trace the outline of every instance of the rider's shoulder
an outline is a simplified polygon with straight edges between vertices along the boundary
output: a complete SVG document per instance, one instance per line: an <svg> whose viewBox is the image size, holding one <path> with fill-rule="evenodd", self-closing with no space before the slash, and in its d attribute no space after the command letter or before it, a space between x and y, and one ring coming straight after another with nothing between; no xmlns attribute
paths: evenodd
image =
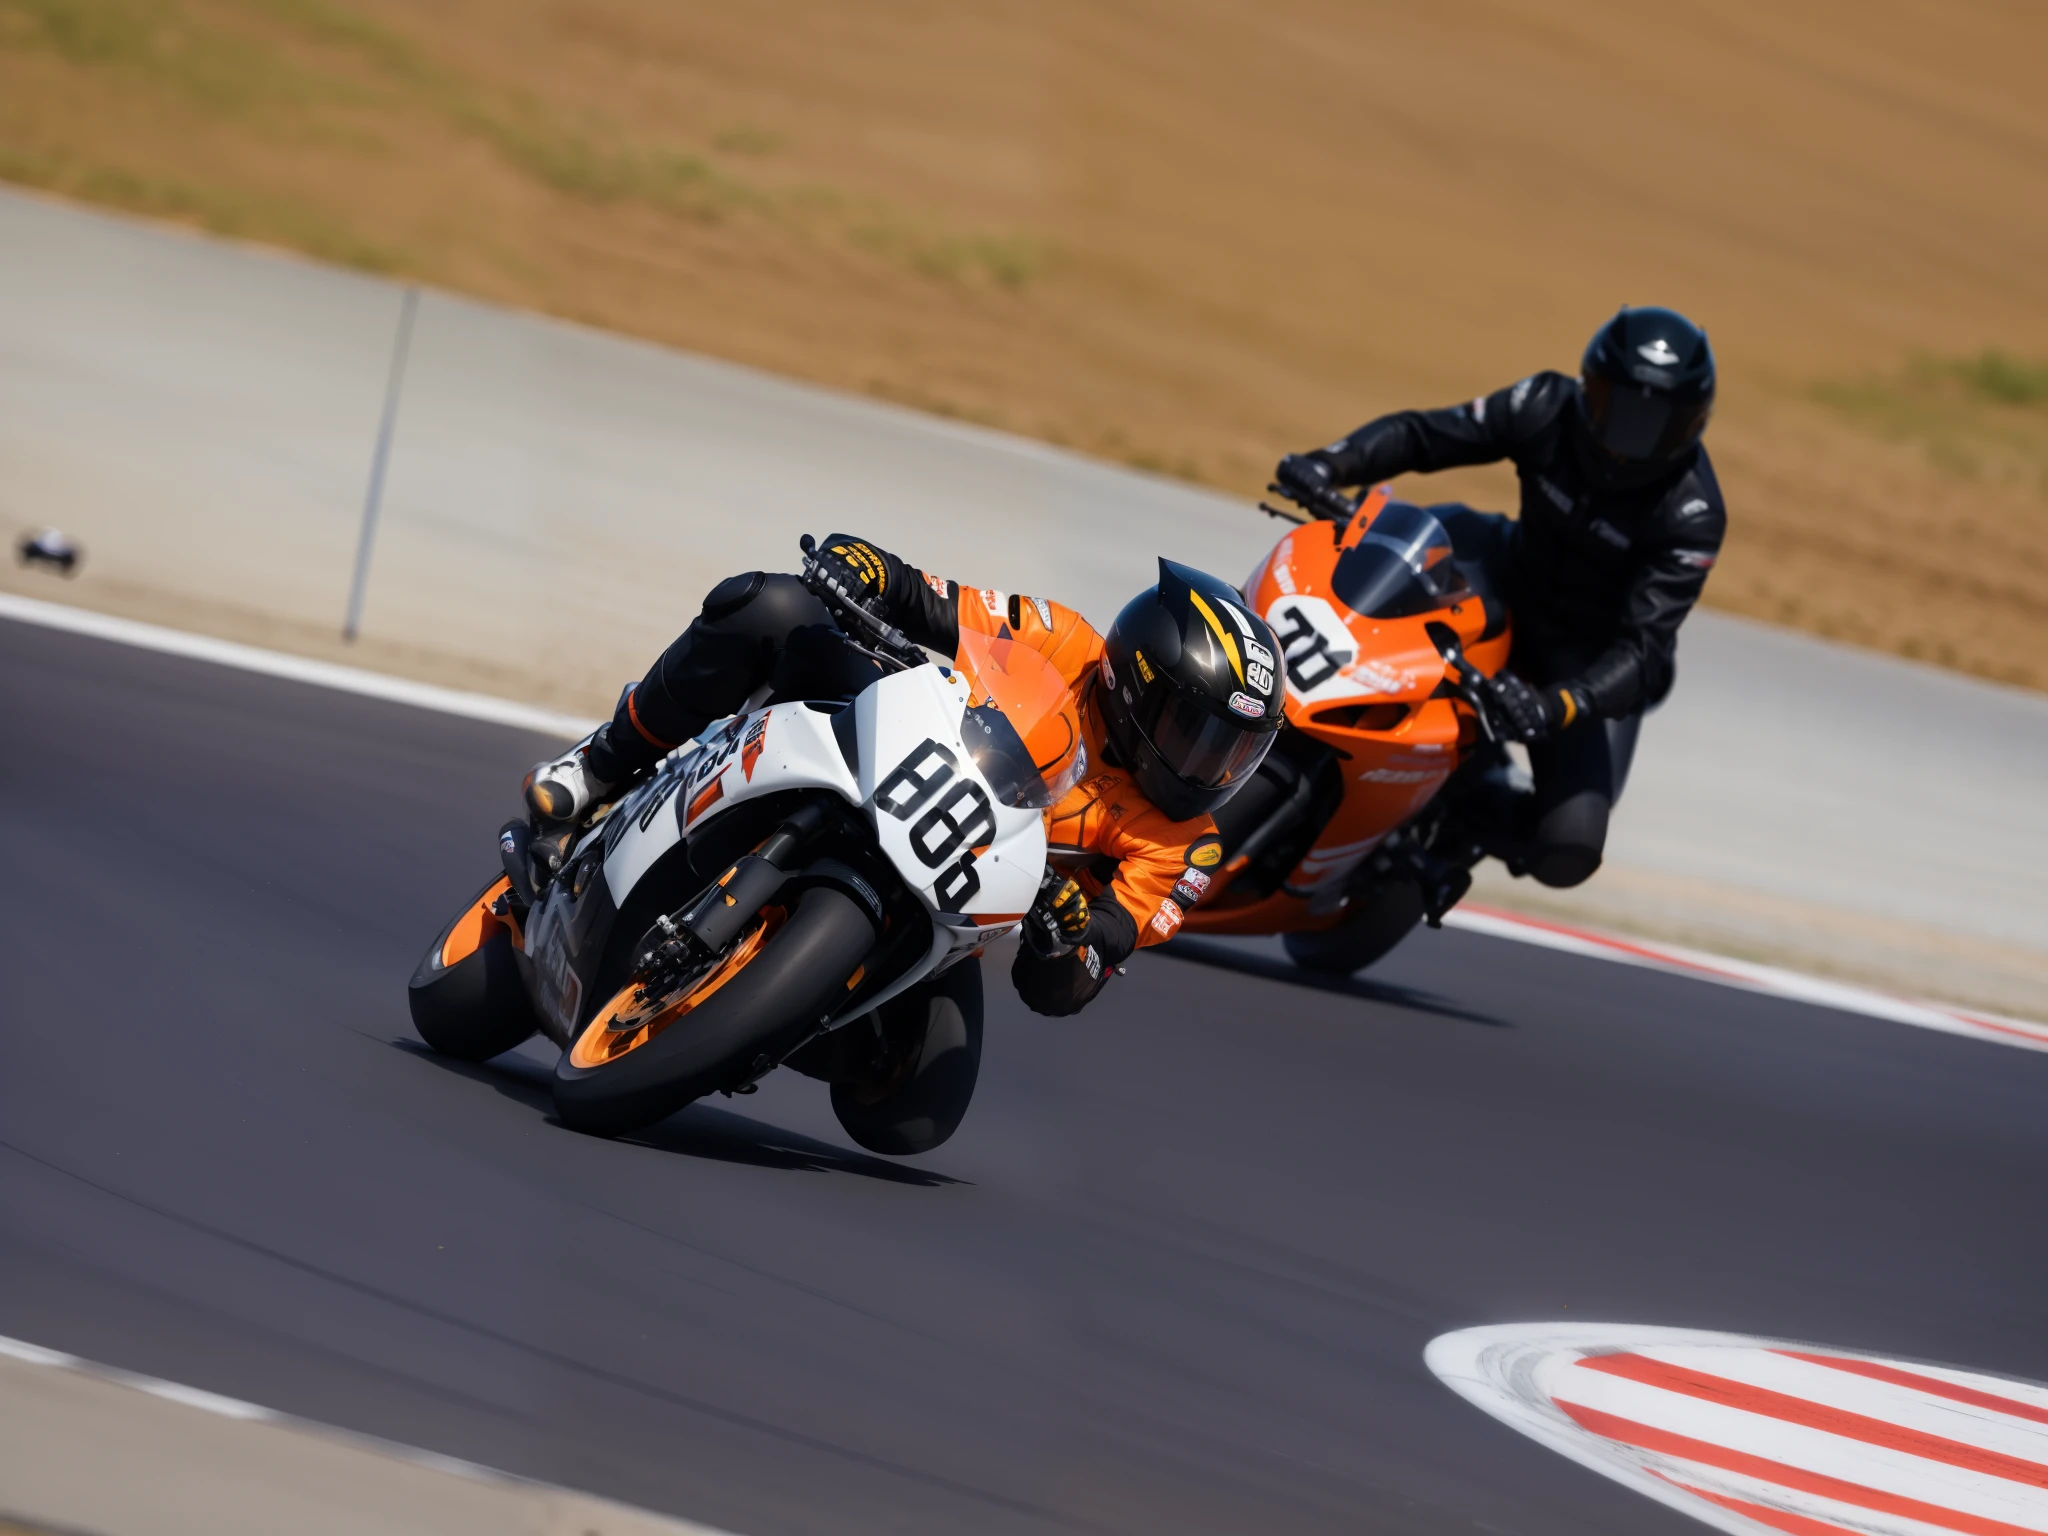
<svg viewBox="0 0 2048 1536"><path fill-rule="evenodd" d="M1495 415L1497 428L1512 437L1525 439L1540 435L1558 422L1575 397L1577 385L1573 377L1551 370L1544 370L1527 376L1474 402L1473 411L1484 419L1487 414Z"/></svg>

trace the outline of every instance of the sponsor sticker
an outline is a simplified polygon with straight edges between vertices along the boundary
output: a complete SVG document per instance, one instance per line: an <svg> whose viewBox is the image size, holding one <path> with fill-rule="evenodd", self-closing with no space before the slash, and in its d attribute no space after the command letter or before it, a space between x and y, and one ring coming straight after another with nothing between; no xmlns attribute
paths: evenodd
<svg viewBox="0 0 2048 1536"><path fill-rule="evenodd" d="M1148 684L1154 681L1155 674L1143 655L1142 651L1134 651L1134 661L1142 678Z"/></svg>
<svg viewBox="0 0 2048 1536"><path fill-rule="evenodd" d="M1212 868L1220 862L1222 857L1222 848L1220 842L1215 840L1207 840L1195 844L1190 850L1187 857L1188 863L1202 869Z"/></svg>
<svg viewBox="0 0 2048 1536"><path fill-rule="evenodd" d="M744 737L741 758L744 778L749 782L764 745L769 713L763 713L750 724Z"/></svg>
<svg viewBox="0 0 2048 1536"><path fill-rule="evenodd" d="M952 594L952 587L949 580L926 573L924 577L925 582L942 600L950 598Z"/></svg>
<svg viewBox="0 0 2048 1536"><path fill-rule="evenodd" d="M1256 720L1264 715L1265 705L1259 700L1244 692L1238 691L1232 693L1228 702L1231 711Z"/></svg>
<svg viewBox="0 0 2048 1536"><path fill-rule="evenodd" d="M1001 617L1005 611L1004 594L996 589L977 589L983 605L991 617Z"/></svg>
<svg viewBox="0 0 2048 1536"><path fill-rule="evenodd" d="M1183 872L1179 884L1188 887L1198 898L1208 892L1212 877L1201 869L1190 867Z"/></svg>
<svg viewBox="0 0 2048 1536"><path fill-rule="evenodd" d="M1164 899L1148 925L1152 931L1163 937L1171 937L1180 925L1183 919L1182 909L1171 899Z"/></svg>
<svg viewBox="0 0 2048 1536"><path fill-rule="evenodd" d="M1480 396L1472 401L1469 408L1471 416L1476 423L1484 424L1487 406L1486 397Z"/></svg>
<svg viewBox="0 0 2048 1536"><path fill-rule="evenodd" d="M1104 686L1114 691L1118 685L1112 665L1106 651L1100 662L1101 679Z"/></svg>
<svg viewBox="0 0 2048 1536"><path fill-rule="evenodd" d="M1715 566L1717 557L1714 552L1694 550L1681 550L1675 552L1675 558L1682 564L1694 569L1705 570L1711 569Z"/></svg>
<svg viewBox="0 0 2048 1536"><path fill-rule="evenodd" d="M1053 626L1053 618L1049 602L1043 598L1033 597L1028 599L1039 618L1041 625L1049 631Z"/></svg>

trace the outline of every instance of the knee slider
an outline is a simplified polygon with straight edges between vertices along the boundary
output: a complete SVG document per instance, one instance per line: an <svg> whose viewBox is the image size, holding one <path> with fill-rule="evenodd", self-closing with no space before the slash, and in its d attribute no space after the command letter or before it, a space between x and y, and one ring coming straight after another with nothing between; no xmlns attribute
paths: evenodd
<svg viewBox="0 0 2048 1536"><path fill-rule="evenodd" d="M1542 885L1553 888L1570 888L1583 883L1593 875L1603 862L1602 850L1579 843L1558 843L1538 847L1530 857L1527 866L1530 874Z"/></svg>

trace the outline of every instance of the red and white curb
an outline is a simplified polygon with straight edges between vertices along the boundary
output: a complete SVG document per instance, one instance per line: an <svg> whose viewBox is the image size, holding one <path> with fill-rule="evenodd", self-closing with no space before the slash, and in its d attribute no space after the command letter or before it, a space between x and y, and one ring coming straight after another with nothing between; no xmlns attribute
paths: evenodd
<svg viewBox="0 0 2048 1536"><path fill-rule="evenodd" d="M1540 1323L1471 1329L1440 1336L1424 1352L1428 1366L1445 1384L1498 1419L1581 1464L1726 1533L1881 1536L2035 1536L2048 1531L2048 1386L1940 1366L1792 1342L1684 1330L1612 1325Z"/></svg>
<svg viewBox="0 0 2048 1536"><path fill-rule="evenodd" d="M1588 957L1648 967L1841 1011L2037 1051L2048 1051L2048 1024L1895 996L1873 989L1679 947L1613 936L1497 909L1465 905L1444 918L1445 926Z"/></svg>

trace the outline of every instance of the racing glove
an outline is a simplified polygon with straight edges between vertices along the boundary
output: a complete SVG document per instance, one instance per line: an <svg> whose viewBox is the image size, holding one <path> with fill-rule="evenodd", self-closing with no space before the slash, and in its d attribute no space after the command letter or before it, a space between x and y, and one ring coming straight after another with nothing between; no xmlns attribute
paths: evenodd
<svg viewBox="0 0 2048 1536"><path fill-rule="evenodd" d="M830 589L851 607L858 608L878 617L886 617L907 587L906 568L898 557L863 539L844 534L832 534L818 546L812 558L816 569Z"/></svg>
<svg viewBox="0 0 2048 1536"><path fill-rule="evenodd" d="M1034 952L1044 958L1055 958L1072 952L1085 938L1092 917L1088 898L1074 879L1049 870L1041 886L1039 895L1023 924L1024 938Z"/></svg>
<svg viewBox="0 0 2048 1536"><path fill-rule="evenodd" d="M1310 506L1323 509L1328 516L1348 515L1351 509L1339 489L1341 483L1333 457L1326 450L1316 450L1305 454L1289 454L1281 459L1275 469L1275 482L1281 491Z"/></svg>
<svg viewBox="0 0 2048 1536"><path fill-rule="evenodd" d="M1539 690L1512 672L1503 672L1493 679L1489 691L1499 719L1511 739L1526 743L1540 741L1568 727L1586 713L1586 701L1575 689L1559 685Z"/></svg>

